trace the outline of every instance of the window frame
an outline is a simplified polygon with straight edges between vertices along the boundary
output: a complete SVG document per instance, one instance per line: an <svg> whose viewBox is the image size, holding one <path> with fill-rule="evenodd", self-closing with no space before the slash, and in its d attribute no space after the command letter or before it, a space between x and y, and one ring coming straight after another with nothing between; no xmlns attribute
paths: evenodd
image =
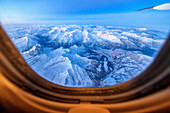
<svg viewBox="0 0 170 113"><path fill-rule="evenodd" d="M0 72L4 75L11 81L24 90L34 95L51 100L56 101L67 103L79 103L83 101L90 101L93 103L110 103L121 102L141 97L141 96L145 96L155 92L156 91L161 90L169 86L170 80L170 44L170 35L166 42L162 48L152 64L144 71L141 74L134 78L126 82L112 86L106 87L97 88L85 87L71 87L61 86L48 81L43 78L36 73L31 68L25 61L11 40L3 29L1 25L0 26Z"/></svg>

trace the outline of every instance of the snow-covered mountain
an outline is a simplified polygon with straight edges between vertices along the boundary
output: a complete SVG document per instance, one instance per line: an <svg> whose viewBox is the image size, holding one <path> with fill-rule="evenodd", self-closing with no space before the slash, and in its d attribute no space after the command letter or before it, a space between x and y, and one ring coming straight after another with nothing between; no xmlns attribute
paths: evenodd
<svg viewBox="0 0 170 113"><path fill-rule="evenodd" d="M158 50L159 51L165 40L161 32L152 30L149 30L145 28L116 27L110 26L104 26L82 25L60 25L56 26L40 25L31 25L29 26L24 26L16 27L7 31L9 35L19 50L22 54L28 64L41 76L54 83L65 86L78 87L100 87L111 86L120 83L124 82L136 76L142 72L153 60Z"/></svg>

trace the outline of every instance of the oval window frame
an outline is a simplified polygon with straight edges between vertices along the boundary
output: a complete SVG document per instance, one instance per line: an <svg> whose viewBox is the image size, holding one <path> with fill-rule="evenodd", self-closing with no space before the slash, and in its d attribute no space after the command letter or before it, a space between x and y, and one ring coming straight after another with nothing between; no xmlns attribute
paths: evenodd
<svg viewBox="0 0 170 113"><path fill-rule="evenodd" d="M15 46L1 26L0 27L0 70L5 76L19 87L23 88L25 90L37 96L51 100L62 102L71 103L79 103L82 101L90 101L96 103L112 103L125 101L143 96L149 95L151 93L155 92L155 91L163 89L169 86L170 80L170 52L169 54L170 46L170 35L166 42L155 59L154 61L146 70L136 77L126 82L112 86L106 87L97 88L85 87L67 87L58 85L48 81L43 78L36 73L31 68L25 61ZM155 89L155 85L157 86ZM149 75L151 76L146 76Z"/></svg>

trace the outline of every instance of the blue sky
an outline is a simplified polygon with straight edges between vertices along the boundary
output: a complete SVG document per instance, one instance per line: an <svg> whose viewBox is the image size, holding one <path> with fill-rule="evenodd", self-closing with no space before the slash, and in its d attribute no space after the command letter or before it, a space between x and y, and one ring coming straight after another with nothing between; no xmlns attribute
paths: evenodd
<svg viewBox="0 0 170 113"><path fill-rule="evenodd" d="M168 18L170 18L170 11L146 11L140 12L135 10L139 9L154 6L169 2L169 0L0 0L0 20L2 21L25 22L43 22L45 23L52 22L60 24L91 24L114 25L146 25L155 26L159 27L160 25L163 29L167 29L169 25L170 27L170 22Z"/></svg>
<svg viewBox="0 0 170 113"><path fill-rule="evenodd" d="M134 10L152 6L159 5L165 3L166 3L170 0L0 0L1 7L0 8L1 11L5 11L9 13L10 15L10 12L14 14L29 15L49 15L68 14L72 14L70 15L79 14L95 14L108 13L125 12L132 11Z"/></svg>

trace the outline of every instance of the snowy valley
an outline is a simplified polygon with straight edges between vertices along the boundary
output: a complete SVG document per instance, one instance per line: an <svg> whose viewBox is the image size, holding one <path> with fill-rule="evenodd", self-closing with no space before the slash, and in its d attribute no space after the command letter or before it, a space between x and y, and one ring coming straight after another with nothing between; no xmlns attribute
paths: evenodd
<svg viewBox="0 0 170 113"><path fill-rule="evenodd" d="M103 87L115 85L124 82L133 78L138 75L148 67L152 62L165 41L165 39L162 32L153 30L149 30L145 28L135 27L124 27L104 26L82 25L58 25L54 26L46 25L30 25L28 26L18 26L14 28L7 31L8 34L26 61L34 71L44 78L56 84L64 86L75 87Z"/></svg>

